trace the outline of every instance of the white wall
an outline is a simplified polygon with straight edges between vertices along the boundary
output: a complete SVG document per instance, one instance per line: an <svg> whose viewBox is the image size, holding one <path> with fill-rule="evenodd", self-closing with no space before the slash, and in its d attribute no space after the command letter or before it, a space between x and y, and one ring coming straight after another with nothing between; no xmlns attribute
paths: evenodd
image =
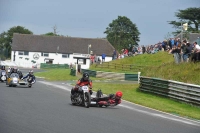
<svg viewBox="0 0 200 133"><path fill-rule="evenodd" d="M45 63L47 62L43 59L47 58L54 59L53 62L53 64L68 64L70 65L71 63L74 64L76 63L76 59L72 58L75 57L89 57L89 55L87 54L82 54L78 53L70 54L69 58L62 58L62 54L60 53L49 53L49 57L47 57L41 56L41 52L29 52L29 53L28 57L27 55L19 55L19 53L17 50L15 53L15 61L14 61L18 66L32 68L32 66L35 64L31 62L32 60L36 61L37 66L41 65L39 64L41 63ZM87 58L85 66L82 63L81 68L86 69L88 69L90 65L90 60L88 59ZM37 60L33 58L33 56L35 53L39 54L39 59ZM13 62L14 56L14 51L12 51L11 54L11 62ZM105 60L107 62L112 60L112 57L106 57ZM26 58L29 58L29 60L24 59ZM99 56L100 58L102 57L100 56ZM21 56L22 58L22 59L20 58Z"/></svg>

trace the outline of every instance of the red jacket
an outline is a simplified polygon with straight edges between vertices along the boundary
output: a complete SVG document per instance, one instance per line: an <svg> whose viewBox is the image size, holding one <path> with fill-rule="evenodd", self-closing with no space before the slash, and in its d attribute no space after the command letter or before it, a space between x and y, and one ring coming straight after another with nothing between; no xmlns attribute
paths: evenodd
<svg viewBox="0 0 200 133"><path fill-rule="evenodd" d="M92 88L92 80L88 79L90 80L83 80L83 78L82 78L78 80L76 85L81 86L87 85L88 86L91 88Z"/></svg>

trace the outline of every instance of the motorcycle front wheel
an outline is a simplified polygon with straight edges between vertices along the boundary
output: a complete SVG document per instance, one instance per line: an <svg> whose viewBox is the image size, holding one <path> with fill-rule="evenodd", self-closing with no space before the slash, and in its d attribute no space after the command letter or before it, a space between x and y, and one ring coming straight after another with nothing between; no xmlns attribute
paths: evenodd
<svg viewBox="0 0 200 133"><path fill-rule="evenodd" d="M91 99L90 93L89 92L85 92L84 96L85 94L84 103L85 107L88 108L90 107Z"/></svg>

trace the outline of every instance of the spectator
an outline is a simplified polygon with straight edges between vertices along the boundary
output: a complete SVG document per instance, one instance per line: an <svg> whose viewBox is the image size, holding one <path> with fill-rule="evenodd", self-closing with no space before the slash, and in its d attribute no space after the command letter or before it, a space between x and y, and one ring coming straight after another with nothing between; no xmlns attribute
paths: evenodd
<svg viewBox="0 0 200 133"><path fill-rule="evenodd" d="M179 64L181 61L181 44L179 43L177 47L175 46L173 47L171 53L174 55L175 63Z"/></svg>
<svg viewBox="0 0 200 133"><path fill-rule="evenodd" d="M185 40L184 39L182 46L181 45L182 52L182 56L183 62L186 62L188 57L188 56L186 52L186 45L187 41Z"/></svg>
<svg viewBox="0 0 200 133"><path fill-rule="evenodd" d="M143 44L142 49L142 50L143 55L146 51L146 49Z"/></svg>
<svg viewBox="0 0 200 133"><path fill-rule="evenodd" d="M192 52L192 48L190 43L188 42L186 45L186 52L187 58L186 62L188 62Z"/></svg>
<svg viewBox="0 0 200 133"><path fill-rule="evenodd" d="M94 55L92 53L90 57L91 63L92 64L93 64L95 59Z"/></svg>
<svg viewBox="0 0 200 133"><path fill-rule="evenodd" d="M113 59L114 61L117 57L117 53L115 48L113 51Z"/></svg>
<svg viewBox="0 0 200 133"><path fill-rule="evenodd" d="M123 56L128 56L128 49L124 48L123 54L125 55Z"/></svg>
<svg viewBox="0 0 200 133"><path fill-rule="evenodd" d="M171 43L172 48L175 44L175 42L174 38L171 38L170 43L171 41Z"/></svg>
<svg viewBox="0 0 200 133"><path fill-rule="evenodd" d="M102 63L106 61L105 60L106 54L104 52L102 55Z"/></svg>
<svg viewBox="0 0 200 133"><path fill-rule="evenodd" d="M194 42L194 46L193 53L191 58L193 58L191 60L195 62L200 60L200 46L196 43L198 42Z"/></svg>
<svg viewBox="0 0 200 133"><path fill-rule="evenodd" d="M166 48L166 42L164 40L162 43L162 47L164 50L165 52Z"/></svg>

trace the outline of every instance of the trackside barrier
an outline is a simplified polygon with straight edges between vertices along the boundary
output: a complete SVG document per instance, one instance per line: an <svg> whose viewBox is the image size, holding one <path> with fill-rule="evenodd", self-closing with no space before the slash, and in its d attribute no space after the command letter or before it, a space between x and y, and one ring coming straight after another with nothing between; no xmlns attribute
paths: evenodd
<svg viewBox="0 0 200 133"><path fill-rule="evenodd" d="M200 87L199 85L189 84L181 82L179 82L171 80L166 80L155 78L145 77L141 76L140 79L140 85L139 89L142 91L144 91L156 94L163 96L164 96L180 101L195 105L200 106Z"/></svg>
<svg viewBox="0 0 200 133"><path fill-rule="evenodd" d="M137 75L137 73L135 74L129 74L121 73L109 72L97 71L85 69L81 69L82 74L84 72L88 72L91 77L104 78L118 80L125 80L134 81L138 81L138 74L140 74L140 73L139 71Z"/></svg>
<svg viewBox="0 0 200 133"><path fill-rule="evenodd" d="M52 68L50 69L55 68L63 68L68 69L69 67L69 65L67 64L51 64L41 63L40 66L40 68L47 68L45 69Z"/></svg>

